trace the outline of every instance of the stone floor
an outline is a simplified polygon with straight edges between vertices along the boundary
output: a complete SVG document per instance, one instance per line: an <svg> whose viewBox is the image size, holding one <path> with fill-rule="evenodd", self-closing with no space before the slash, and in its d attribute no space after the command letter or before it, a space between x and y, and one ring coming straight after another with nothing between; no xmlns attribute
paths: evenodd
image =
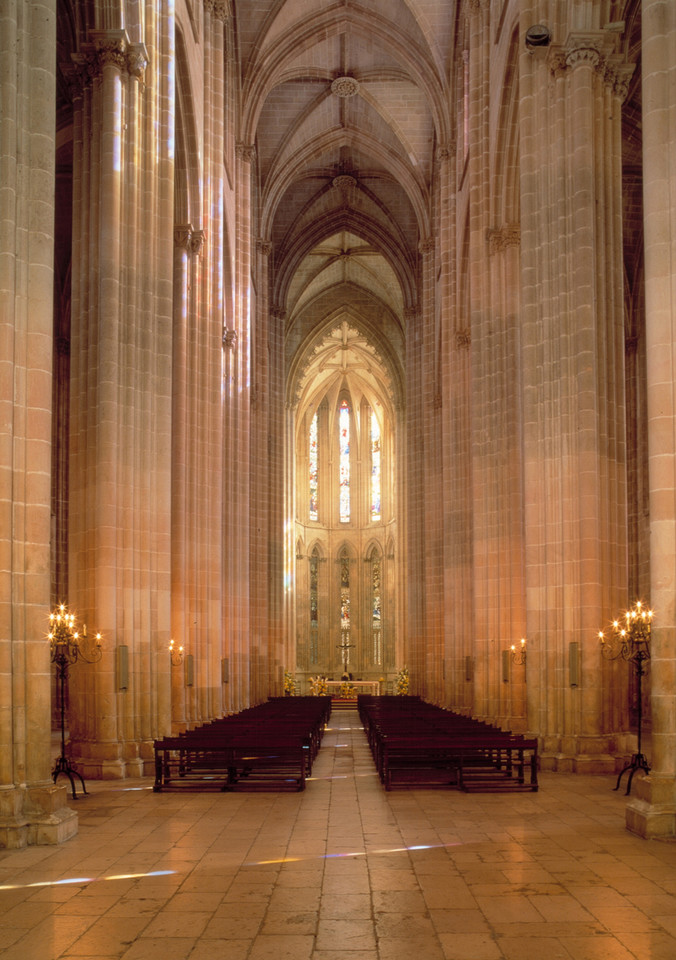
<svg viewBox="0 0 676 960"><path fill-rule="evenodd" d="M676 957L676 843L642 840L624 830L624 795L613 792L614 779L542 774L540 792L515 795L464 795L452 789L382 791L355 711L335 712L306 792L299 794L192 792L153 793L151 780L88 782L89 795L74 801L80 817L79 836L61 846L0 852L0 957L4 960L36 960L120 958L127 960L546 960L672 960Z"/></svg>

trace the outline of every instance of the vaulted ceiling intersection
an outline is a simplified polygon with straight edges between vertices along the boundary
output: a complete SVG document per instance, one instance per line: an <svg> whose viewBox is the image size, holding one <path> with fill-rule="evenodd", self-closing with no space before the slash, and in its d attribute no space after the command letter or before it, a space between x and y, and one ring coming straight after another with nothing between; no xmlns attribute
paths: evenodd
<svg viewBox="0 0 676 960"><path fill-rule="evenodd" d="M435 147L448 139L444 105L448 102L446 83L456 7L452 0L318 0L235 0L238 48L243 72L245 138L255 143L261 194L260 219L263 238L271 241L275 301L286 310L288 323L330 288L349 298L349 290L365 289L402 323L405 307L413 305L419 242L429 236Z"/></svg>

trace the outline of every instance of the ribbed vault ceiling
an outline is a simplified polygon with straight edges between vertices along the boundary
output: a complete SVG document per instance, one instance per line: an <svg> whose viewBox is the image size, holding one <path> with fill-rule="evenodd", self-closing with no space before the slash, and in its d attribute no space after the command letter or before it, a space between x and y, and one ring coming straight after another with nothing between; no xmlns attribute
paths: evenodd
<svg viewBox="0 0 676 960"><path fill-rule="evenodd" d="M447 84L456 13L456 0L270 0L235 0L237 40L244 92L243 126L246 142L255 143L261 195L260 216L262 239L272 242L270 262L275 306L286 313L287 334L297 345L316 334L317 328L342 312L358 318L365 295L387 319L381 332L391 340L401 340L386 327L403 323L406 309L415 305L419 242L429 236L435 147L447 141Z"/></svg>

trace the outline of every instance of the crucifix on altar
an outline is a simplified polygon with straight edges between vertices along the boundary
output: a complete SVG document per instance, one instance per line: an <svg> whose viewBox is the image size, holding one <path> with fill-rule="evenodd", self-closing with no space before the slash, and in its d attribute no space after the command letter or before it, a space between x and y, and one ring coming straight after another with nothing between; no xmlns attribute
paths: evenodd
<svg viewBox="0 0 676 960"><path fill-rule="evenodd" d="M337 647L342 650L343 669L343 673L348 673L347 669L349 660L349 649L353 648L356 645L349 643L349 635L345 634L341 642Z"/></svg>

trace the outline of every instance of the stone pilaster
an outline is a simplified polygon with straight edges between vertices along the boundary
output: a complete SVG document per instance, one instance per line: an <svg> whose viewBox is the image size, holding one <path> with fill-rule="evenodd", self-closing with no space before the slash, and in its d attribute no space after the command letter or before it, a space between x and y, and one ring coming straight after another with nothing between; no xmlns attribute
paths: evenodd
<svg viewBox="0 0 676 960"><path fill-rule="evenodd" d="M676 592L676 523L674 512L676 485L676 447L673 427L676 416L676 390L673 365L673 346L676 341L676 304L674 300L674 278L676 271L676 191L673 131L676 117L673 89L676 82L676 7L662 0L644 0L642 11L643 164L645 225L645 265L650 517L651 605L656 612L652 635L651 690L652 729L651 774L644 780L634 779L633 796L628 806L626 821L630 830L645 837L673 837L676 832Z"/></svg>
<svg viewBox="0 0 676 960"><path fill-rule="evenodd" d="M86 776L119 777L152 769L152 740L169 727L169 662L156 657L169 643L170 535L170 408L173 161L163 131L167 126L166 58L150 63L144 45L130 44L124 31L92 32L77 59L82 86L75 100L73 257L71 365L69 604L104 634L104 659L94 667L79 665L70 672L72 754ZM127 646L130 680L124 689L118 681L116 646ZM168 49L164 37L149 37L149 49ZM170 30L165 21L148 29ZM120 169L131 172L122 179Z"/></svg>
<svg viewBox="0 0 676 960"><path fill-rule="evenodd" d="M0 848L61 842L77 832L77 815L67 807L64 781L54 786L51 777L50 656L46 635L50 598L50 517L53 306L54 151L55 46L56 4L48 0L26 6L20 19L13 19L11 4L0 13L0 61L3 65L0 213L0 408L3 426L0 450L0 552L2 573L0 595Z"/></svg>
<svg viewBox="0 0 676 960"><path fill-rule="evenodd" d="M620 137L621 103L614 86L607 83L604 66L614 54L615 37L607 31L571 34L562 47L552 47L545 56L521 53L520 91L523 116L521 150L523 342L525 511L529 719L544 741L543 764L560 768L595 771L614 770L616 749L623 756L628 722L627 671L602 661L596 633L626 601L626 453L624 411L624 352L621 211ZM579 685L570 685L568 671L569 643L579 644L582 671Z"/></svg>
<svg viewBox="0 0 676 960"><path fill-rule="evenodd" d="M253 244L251 213L252 168L256 158L255 146L238 142L235 151L235 191L238 198L235 227L235 272L234 283L236 298L233 321L236 340L231 350L226 352L225 423L225 440L224 459L225 469L224 548L227 567L225 571L226 597L229 613L229 635L227 639L231 653L231 683L232 709L239 710L249 705L250 570L250 498L251 460L250 445L251 399L250 391L253 294L252 286Z"/></svg>
<svg viewBox="0 0 676 960"><path fill-rule="evenodd" d="M416 584L425 582L425 552L424 547L425 525L425 486L423 429L424 411L423 365L424 349L423 323L420 309L410 308L405 312L407 401L406 408L407 453L406 467L407 559L408 563L406 645L402 636L398 641L396 670L408 666L411 682L411 694L426 696L426 642L425 605L423 591L416 588Z"/></svg>
<svg viewBox="0 0 676 960"><path fill-rule="evenodd" d="M424 687L426 699L439 704L443 699L444 666L443 655L443 528L439 521L442 514L443 475L438 468L441 457L441 339L436 298L437 242L435 236L428 236L418 245L421 258L420 272L421 380L421 394L420 403L422 442L421 486L424 539L424 612L420 627L424 626Z"/></svg>

